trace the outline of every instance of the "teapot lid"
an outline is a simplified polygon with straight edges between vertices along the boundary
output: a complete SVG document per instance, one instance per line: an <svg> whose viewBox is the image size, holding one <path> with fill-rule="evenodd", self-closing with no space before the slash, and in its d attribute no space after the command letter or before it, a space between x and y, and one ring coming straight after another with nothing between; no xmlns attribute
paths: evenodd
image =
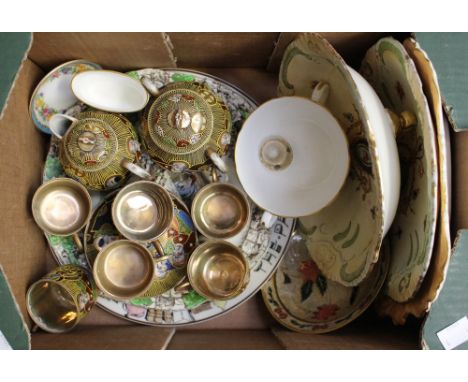
<svg viewBox="0 0 468 382"><path fill-rule="evenodd" d="M83 171L97 171L109 165L116 153L118 146L118 139L113 129L105 122L99 119L93 118L79 118L78 122L69 130L64 138L65 153L67 158L74 167Z"/></svg>
<svg viewBox="0 0 468 382"><path fill-rule="evenodd" d="M168 85L152 104L148 115L149 133L155 145L168 154L183 155L192 153L206 146L213 132L213 115L210 103L210 98L214 98L210 91L205 87L197 83L191 82L182 82Z"/></svg>

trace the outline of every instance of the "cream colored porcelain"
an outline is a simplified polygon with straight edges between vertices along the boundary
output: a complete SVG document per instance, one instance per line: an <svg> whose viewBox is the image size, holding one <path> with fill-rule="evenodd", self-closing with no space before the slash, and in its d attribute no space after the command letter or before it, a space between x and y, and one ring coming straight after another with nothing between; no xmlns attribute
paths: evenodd
<svg viewBox="0 0 468 382"><path fill-rule="evenodd" d="M306 244L313 260L326 277L345 286L356 286L365 279L378 259L384 231L384 176L380 162L376 135L364 100L345 62L327 41L318 34L302 34L288 46L283 57L280 72L278 94L282 96L293 95L310 98L313 87L320 81L329 84L330 92L326 106L330 112L337 119L347 138L350 156L350 170L343 187L330 204L315 214L300 218L306 237Z"/></svg>
<svg viewBox="0 0 468 382"><path fill-rule="evenodd" d="M267 211L280 216L297 217L314 213L330 203L342 186L347 176L349 167L349 156L346 138L338 122L326 108L318 103L299 97L283 97L267 102L254 111L245 122L236 142L235 157L237 172L243 188L253 201ZM314 92L316 101L322 102L320 95Z"/></svg>
<svg viewBox="0 0 468 382"><path fill-rule="evenodd" d="M368 114L371 130L374 135L380 167L384 198L383 201L384 235L387 233L394 219L398 205L400 190L400 166L397 147L395 139L395 128L388 114L374 89L369 84L358 72L348 66L348 69L355 83L362 98Z"/></svg>
<svg viewBox="0 0 468 382"><path fill-rule="evenodd" d="M385 105L398 112L410 111L416 116L417 122L414 127L400 133L397 140L403 178L398 213L389 233L392 254L389 275L385 285L385 293L397 302L405 302L414 296L419 289L430 264L433 248L438 208L438 181L435 134L430 111L416 67L400 42L392 38L382 38L367 53L362 64L361 71L373 86Z"/></svg>
<svg viewBox="0 0 468 382"><path fill-rule="evenodd" d="M142 110L146 105L149 99L149 95L141 83L127 75L117 72L106 70L96 70L94 71L82 72L74 76L71 84L72 90L75 96L84 103L97 109L111 112L124 113L136 112Z"/></svg>
<svg viewBox="0 0 468 382"><path fill-rule="evenodd" d="M436 72L428 56L415 40L409 38L404 41L404 47L416 66L433 117L436 134L439 183L438 195L439 201L439 207L433 252L430 261L429 267L418 291L412 298L403 303L396 302L389 297L382 298L377 308L380 314L390 316L395 324L404 324L409 313L416 317L424 316L441 290L445 280L450 260L450 251L451 247L450 232L450 148L448 122L442 108L442 101Z"/></svg>

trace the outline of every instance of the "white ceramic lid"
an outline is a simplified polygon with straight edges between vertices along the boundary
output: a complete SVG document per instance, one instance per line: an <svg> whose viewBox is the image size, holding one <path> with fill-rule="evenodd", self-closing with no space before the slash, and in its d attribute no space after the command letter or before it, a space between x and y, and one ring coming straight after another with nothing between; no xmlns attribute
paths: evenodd
<svg viewBox="0 0 468 382"><path fill-rule="evenodd" d="M282 97L270 101L262 105L251 114L244 124L237 140L235 152L235 160L239 179L244 189L254 202L264 209L278 216L298 217L314 213L329 204L340 190L348 174L349 162L348 146L346 138L339 124L329 111L322 106L307 99L299 97Z"/></svg>
<svg viewBox="0 0 468 382"><path fill-rule="evenodd" d="M83 72L78 74L73 78L71 86L74 94L78 99L88 105L98 109L111 112L124 113L136 112L143 109L146 105L149 99L149 95L141 83L125 74L117 72L105 70L94 70L96 71Z"/></svg>

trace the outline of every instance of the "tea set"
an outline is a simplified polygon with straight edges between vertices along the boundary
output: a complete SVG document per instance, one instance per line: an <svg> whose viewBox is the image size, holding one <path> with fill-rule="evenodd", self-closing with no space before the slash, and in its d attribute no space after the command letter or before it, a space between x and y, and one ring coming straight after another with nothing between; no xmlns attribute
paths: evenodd
<svg viewBox="0 0 468 382"><path fill-rule="evenodd" d="M70 331L84 314L79 301L87 300L87 312L95 302L108 311L134 321L151 325L176 325L202 321L228 311L248 299L261 288L267 308L280 323L293 330L318 333L334 330L354 320L374 301L382 287L389 297L400 302L413 296L395 287L394 279L418 271L421 258L427 266L434 239L434 214L424 218L424 236L405 220L417 221L422 213L414 200L400 198L400 168L410 172L411 188L432 184L416 172L421 169L433 183L437 175L432 146L404 148L398 143L422 136L431 114L421 107L421 95L390 65L399 42L389 38L378 41L391 53L382 53L379 45L367 54L360 73L349 67L320 34L303 34L286 49L280 71L279 97L258 106L241 90L223 80L195 71L172 69L144 69L126 74L102 69L99 65L76 60L54 69L39 85L33 95L29 110L38 129L53 134L42 184L31 201L34 219L47 236L53 252L61 266L29 288L26 299L31 317L41 329L53 332ZM387 82L394 81L411 94L411 101L398 103L391 91L378 88ZM38 123L37 94L41 94L51 112ZM411 244L412 263L401 272L406 247ZM64 88L68 89L66 104L56 102ZM58 276L48 291L38 292L51 278ZM436 143L433 134L420 139ZM394 242L405 248L394 249ZM402 239L395 239L397 229Z"/></svg>

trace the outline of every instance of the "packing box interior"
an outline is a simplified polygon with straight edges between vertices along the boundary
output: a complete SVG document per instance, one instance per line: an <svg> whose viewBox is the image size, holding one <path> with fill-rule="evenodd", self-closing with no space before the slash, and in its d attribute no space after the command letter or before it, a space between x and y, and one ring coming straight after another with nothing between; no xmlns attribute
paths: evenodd
<svg viewBox="0 0 468 382"><path fill-rule="evenodd" d="M105 68L123 71L144 68L182 67L200 70L217 76L235 84L261 103L276 96L277 74L284 50L296 34L292 33L35 33L31 45L18 72L0 123L0 212L0 261L26 325L31 329L32 324L26 311L25 298L27 287L55 265L44 236L33 220L30 209L32 195L40 183L49 137L35 128L28 112L28 103L35 86L48 71L60 63L80 58L97 62ZM420 320L410 319L404 327L394 327L389 319L378 318L371 308L355 322L337 332L321 335L308 335L291 332L279 326L270 316L258 294L228 314L200 324L176 329L137 325L111 315L97 307L70 333L56 335L38 331L31 333L31 349L415 349L420 348ZM464 167L468 154L468 134L462 133L452 138L452 232L468 224L468 204L462 201L468 190L468 173ZM375 33L323 33L352 67L357 67L365 51L380 37L389 34ZM392 34L400 39L407 35Z"/></svg>

